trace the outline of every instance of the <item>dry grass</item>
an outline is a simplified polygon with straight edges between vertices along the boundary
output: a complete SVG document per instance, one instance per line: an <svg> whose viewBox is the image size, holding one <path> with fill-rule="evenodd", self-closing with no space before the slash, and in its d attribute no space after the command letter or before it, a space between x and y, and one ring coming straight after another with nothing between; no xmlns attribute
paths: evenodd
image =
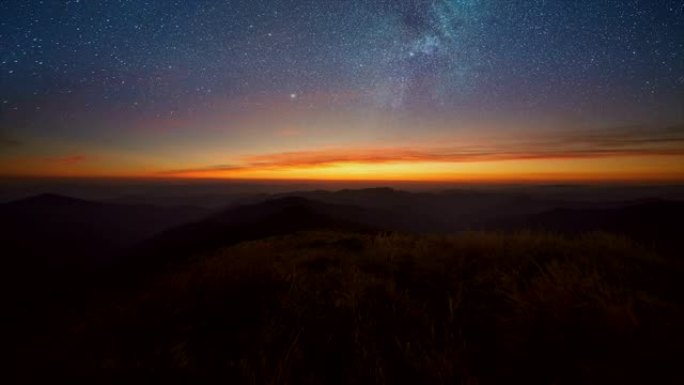
<svg viewBox="0 0 684 385"><path fill-rule="evenodd" d="M598 233L574 238L535 233L504 234L470 233L452 236L365 235L330 233L305 233L239 244L181 266L156 278L146 289L124 297L115 305L102 305L75 323L71 331L55 341L65 343L56 361L64 370L81 373L141 370L173 382L192 378L195 383L226 381L257 384L388 383L482 384L493 383L587 384L592 383L674 383L682 379L675 362L684 340L679 326L684 319L678 290L681 275L677 267L626 240Z"/></svg>

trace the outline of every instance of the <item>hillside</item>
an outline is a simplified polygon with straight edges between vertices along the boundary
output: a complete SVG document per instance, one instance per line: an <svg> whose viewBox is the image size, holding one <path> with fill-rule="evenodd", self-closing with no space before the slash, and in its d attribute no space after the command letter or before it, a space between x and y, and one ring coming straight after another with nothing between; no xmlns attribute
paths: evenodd
<svg viewBox="0 0 684 385"><path fill-rule="evenodd" d="M287 196L252 204L228 208L200 220L187 223L167 230L142 242L132 249L124 263L126 267L133 263L132 269L140 269L143 264L153 270L170 262L186 259L190 256L213 251L220 247L245 241L308 230L336 230L360 232L369 232L381 230L372 226L372 218L385 215L382 211L366 209L355 206L326 203L294 196Z"/></svg>
<svg viewBox="0 0 684 385"><path fill-rule="evenodd" d="M557 208L536 214L502 219L492 222L489 228L508 230L525 229L537 230L567 234L579 234L594 231L599 231L622 235L665 253L672 255L678 255L684 247L684 231L681 225L681 218L684 218L684 202L680 201L650 200L624 203L616 207L602 208Z"/></svg>
<svg viewBox="0 0 684 385"><path fill-rule="evenodd" d="M10 322L22 325L35 323L37 317L45 316L43 311L46 306L61 306L62 302L77 301L92 291L92 283L100 280L99 273L108 272L112 265L119 263L129 248L165 230L203 217L209 214L207 210L190 207L165 208L148 205L134 205L114 204L84 200L53 194L43 194L0 205L0 239L3 267L0 278L10 291L4 302L11 314Z"/></svg>
<svg viewBox="0 0 684 385"><path fill-rule="evenodd" d="M209 211L191 207L162 208L150 205L135 205L113 204L84 200L53 194L43 194L0 205L0 241L12 256L20 256L34 268L47 265L52 268L91 269L115 256L124 249L133 245L164 230L208 215Z"/></svg>
<svg viewBox="0 0 684 385"><path fill-rule="evenodd" d="M322 383L454 383L603 384L682 383L677 360L684 346L681 265L661 258L623 238L599 234L568 237L531 233L508 234L466 233L455 236L374 235L343 232L306 232L240 243L178 265L135 289L123 291L106 301L93 300L88 308L72 315L54 314L54 333L37 335L21 344L17 367L26 381L39 380L42 368L59 367L63 376L97 379L103 374L141 372L152 382L317 384Z"/></svg>

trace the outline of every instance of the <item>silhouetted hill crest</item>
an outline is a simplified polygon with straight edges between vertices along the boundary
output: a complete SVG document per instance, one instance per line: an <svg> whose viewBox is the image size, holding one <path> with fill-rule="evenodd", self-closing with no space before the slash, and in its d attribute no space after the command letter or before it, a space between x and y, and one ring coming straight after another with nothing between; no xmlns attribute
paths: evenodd
<svg viewBox="0 0 684 385"><path fill-rule="evenodd" d="M105 204L81 199L53 193L45 193L33 196L32 196L7 203L1 206L12 207L38 207L45 208L80 205L85 206L105 206Z"/></svg>
<svg viewBox="0 0 684 385"><path fill-rule="evenodd" d="M56 194L42 194L0 205L0 240L9 254L21 255L23 257L12 262L18 268L32 266L36 269L47 266L59 266L90 269L116 257L126 248L166 229L201 218L207 214L205 210L189 208L164 208L148 205L133 205L113 204L89 201Z"/></svg>
<svg viewBox="0 0 684 385"><path fill-rule="evenodd" d="M681 225L681 221L684 216L684 202L659 199L644 199L630 202L626 202L616 207L604 208L556 208L536 214L501 220L485 227L509 230L524 229L541 230L549 232L570 233L581 233L599 231L622 235L669 253L676 252L680 249L684 235Z"/></svg>
<svg viewBox="0 0 684 385"><path fill-rule="evenodd" d="M142 243L132 252L134 260L143 261L151 267L157 264L180 259L244 241L276 235L287 234L310 230L333 230L357 232L375 232L377 228L369 224L369 219L376 214L370 210L352 206L331 204L296 196L287 196L256 203L230 208L202 220L184 224L166 231Z"/></svg>

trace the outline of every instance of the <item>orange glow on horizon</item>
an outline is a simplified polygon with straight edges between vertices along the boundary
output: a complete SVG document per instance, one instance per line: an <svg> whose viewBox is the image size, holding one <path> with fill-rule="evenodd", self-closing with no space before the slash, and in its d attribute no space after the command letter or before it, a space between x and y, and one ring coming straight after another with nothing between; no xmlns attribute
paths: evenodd
<svg viewBox="0 0 684 385"><path fill-rule="evenodd" d="M355 148L279 153L244 156L227 165L207 166L208 159L184 159L190 167L169 159L162 162L155 158L120 161L113 153L99 156L77 155L59 158L20 158L8 163L0 175L12 177L130 178L149 179L230 179L237 180L314 181L463 182L530 182L585 181L589 182L612 181L663 181L684 182L684 154L664 151L642 154L627 153L614 155L597 152L539 152L533 153L494 151L468 148L460 151L448 151L437 149L414 150L403 148Z"/></svg>
<svg viewBox="0 0 684 385"><path fill-rule="evenodd" d="M500 181L640 181L684 181L684 156L652 156L650 157L628 157L565 159L529 159L471 162L435 162L413 161L375 163L371 162L340 162L317 165L308 165L253 167L219 170L200 170L171 174L176 177L203 179L290 180L388 181L442 182L471 181L493 182Z"/></svg>

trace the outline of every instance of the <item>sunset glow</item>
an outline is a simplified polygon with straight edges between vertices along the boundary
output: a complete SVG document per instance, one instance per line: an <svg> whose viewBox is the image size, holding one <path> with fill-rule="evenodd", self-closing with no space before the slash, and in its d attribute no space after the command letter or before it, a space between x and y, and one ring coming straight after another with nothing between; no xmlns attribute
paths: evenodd
<svg viewBox="0 0 684 385"><path fill-rule="evenodd" d="M315 180L365 180L410 181L481 181L485 182L544 181L595 181L599 180L616 181L653 181L664 180L676 181L684 179L684 156L670 156L661 158L621 157L597 161L593 159L571 160L556 159L536 160L516 160L460 163L417 162L395 162L379 163L345 162L311 166L280 166L261 169L256 168L235 170L195 171L183 172L175 174L180 177L199 178L272 179Z"/></svg>

